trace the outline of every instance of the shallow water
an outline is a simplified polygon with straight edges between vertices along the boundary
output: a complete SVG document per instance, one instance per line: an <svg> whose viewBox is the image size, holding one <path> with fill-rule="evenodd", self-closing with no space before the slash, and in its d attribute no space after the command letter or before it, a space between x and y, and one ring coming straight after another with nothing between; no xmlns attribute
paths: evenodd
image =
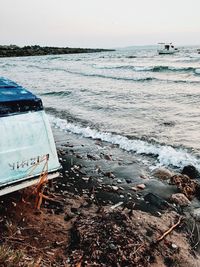
<svg viewBox="0 0 200 267"><path fill-rule="evenodd" d="M187 164L193 164L200 170L200 144L199 123L200 111L199 107L200 99L200 56L196 51L196 47L181 47L179 53L172 55L158 55L155 47L139 47L141 48L124 49L102 53L32 57L14 58L0 58L0 75L12 79L38 95L42 98L46 109L49 114L52 125L67 132L72 132L87 138L97 138L119 146L123 150L138 156L141 161L151 168L160 165L168 167L181 168Z"/></svg>

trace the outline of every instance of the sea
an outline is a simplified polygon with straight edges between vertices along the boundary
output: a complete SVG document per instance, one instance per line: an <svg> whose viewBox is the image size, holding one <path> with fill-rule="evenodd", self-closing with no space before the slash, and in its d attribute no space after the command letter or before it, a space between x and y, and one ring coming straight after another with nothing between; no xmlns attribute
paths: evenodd
<svg viewBox="0 0 200 267"><path fill-rule="evenodd" d="M57 128L65 134L74 134L84 139L97 139L116 146L125 153L132 155L151 169L160 166L180 170L186 165L190 164L200 170L200 56L197 52L197 47L179 47L179 52L172 55L158 55L156 46L133 47L123 48L99 53L54 55L27 57L5 58L0 58L0 76L13 80L42 98L44 106L49 117L50 122L53 128Z"/></svg>

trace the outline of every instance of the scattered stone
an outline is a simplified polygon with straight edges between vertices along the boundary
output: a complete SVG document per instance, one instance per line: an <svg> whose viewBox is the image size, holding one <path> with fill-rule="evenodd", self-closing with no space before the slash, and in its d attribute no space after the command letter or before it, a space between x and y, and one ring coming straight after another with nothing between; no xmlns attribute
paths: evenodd
<svg viewBox="0 0 200 267"><path fill-rule="evenodd" d="M181 173L186 175L192 179L195 179L200 178L200 174L197 169L193 166L192 165L188 165L184 167Z"/></svg>
<svg viewBox="0 0 200 267"><path fill-rule="evenodd" d="M177 194L172 194L171 198L170 199L171 201L181 206L188 206L190 203L189 199L182 193L175 193Z"/></svg>
<svg viewBox="0 0 200 267"><path fill-rule="evenodd" d="M111 161L112 159L111 155L104 155L104 159L109 160Z"/></svg>
<svg viewBox="0 0 200 267"><path fill-rule="evenodd" d="M132 180L130 179L126 179L126 183L128 183L128 184L132 182Z"/></svg>
<svg viewBox="0 0 200 267"><path fill-rule="evenodd" d="M131 187L131 190L135 191L139 190L135 187Z"/></svg>
<svg viewBox="0 0 200 267"><path fill-rule="evenodd" d="M111 172L106 172L104 175L110 178L115 178L115 175Z"/></svg>
<svg viewBox="0 0 200 267"><path fill-rule="evenodd" d="M95 170L97 173L101 173L102 172L100 168L101 167L97 165L95 166Z"/></svg>
<svg viewBox="0 0 200 267"><path fill-rule="evenodd" d="M82 180L86 181L87 182L88 182L90 178L88 177L82 177Z"/></svg>
<svg viewBox="0 0 200 267"><path fill-rule="evenodd" d="M160 209L165 209L169 207L169 206L168 202L163 199L155 194L151 193L148 193L148 194L144 196L144 200L148 202L152 205Z"/></svg>
<svg viewBox="0 0 200 267"><path fill-rule="evenodd" d="M123 180L119 179L118 178L117 183L122 183L122 181Z"/></svg>
<svg viewBox="0 0 200 267"><path fill-rule="evenodd" d="M19 228L16 232L17 235L21 235L22 234L20 229Z"/></svg>
<svg viewBox="0 0 200 267"><path fill-rule="evenodd" d="M198 209L194 209L192 212L193 217L197 220L200 220L200 208L196 208Z"/></svg>
<svg viewBox="0 0 200 267"><path fill-rule="evenodd" d="M174 174L170 171L168 169L161 167L163 168L157 168L153 170L152 175L159 179L163 180L167 180L171 178Z"/></svg>
<svg viewBox="0 0 200 267"><path fill-rule="evenodd" d="M115 191L119 190L119 187L117 186L112 186L112 189Z"/></svg>
<svg viewBox="0 0 200 267"><path fill-rule="evenodd" d="M137 185L137 188L142 190L145 189L146 185L145 187L145 184L141 184Z"/></svg>
<svg viewBox="0 0 200 267"><path fill-rule="evenodd" d="M87 153L87 158L93 160L97 160L95 156L88 154Z"/></svg>
<svg viewBox="0 0 200 267"><path fill-rule="evenodd" d="M177 249L178 247L176 244L172 243L171 245L173 249Z"/></svg>

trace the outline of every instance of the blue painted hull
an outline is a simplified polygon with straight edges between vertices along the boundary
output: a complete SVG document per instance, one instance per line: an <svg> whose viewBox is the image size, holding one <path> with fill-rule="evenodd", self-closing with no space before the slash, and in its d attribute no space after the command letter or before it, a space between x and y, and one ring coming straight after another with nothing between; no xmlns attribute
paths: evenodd
<svg viewBox="0 0 200 267"><path fill-rule="evenodd" d="M53 136L47 117L43 109L43 105L41 99L36 96L21 86L7 79L0 77L0 133L1 137L0 142L0 195L8 193L33 184L38 181L35 178L40 176L41 172L48 166L48 173L51 174L51 178L56 177L60 168Z"/></svg>

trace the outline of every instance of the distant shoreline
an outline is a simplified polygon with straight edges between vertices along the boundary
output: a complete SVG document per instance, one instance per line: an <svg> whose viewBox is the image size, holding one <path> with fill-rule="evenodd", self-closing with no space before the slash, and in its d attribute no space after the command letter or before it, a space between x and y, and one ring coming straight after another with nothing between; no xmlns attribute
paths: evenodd
<svg viewBox="0 0 200 267"><path fill-rule="evenodd" d="M59 47L42 47L38 45L20 47L15 45L8 45L10 46L4 45L0 45L0 57L14 57L33 56L53 55L71 54L86 53L106 52L107 51L116 51L113 49L99 49L83 48L79 48Z"/></svg>

